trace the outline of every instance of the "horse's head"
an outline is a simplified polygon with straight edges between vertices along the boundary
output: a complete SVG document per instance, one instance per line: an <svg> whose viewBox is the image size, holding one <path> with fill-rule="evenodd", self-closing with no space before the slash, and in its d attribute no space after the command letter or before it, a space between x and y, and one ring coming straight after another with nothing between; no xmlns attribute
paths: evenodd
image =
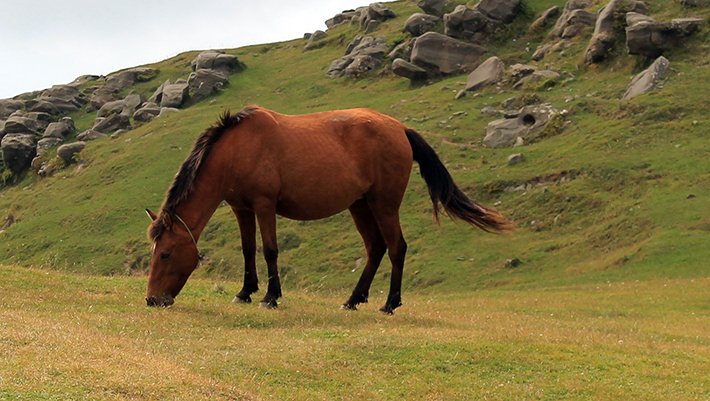
<svg viewBox="0 0 710 401"><path fill-rule="evenodd" d="M169 224L158 218L153 212L146 210L152 221L149 231L149 236L153 242L146 300L148 306L159 306L166 307L174 304L174 299L179 293L193 271L197 268L200 258L196 243L187 225L183 223Z"/></svg>

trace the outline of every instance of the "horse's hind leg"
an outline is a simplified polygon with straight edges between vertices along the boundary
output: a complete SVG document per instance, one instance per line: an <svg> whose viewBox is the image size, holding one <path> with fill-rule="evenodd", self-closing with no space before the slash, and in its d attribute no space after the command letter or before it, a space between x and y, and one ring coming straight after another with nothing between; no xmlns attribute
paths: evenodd
<svg viewBox="0 0 710 401"><path fill-rule="evenodd" d="M393 208L379 207L376 205L370 204L371 208L381 232L383 239L387 245L388 255L392 264L392 272L389 293L385 304L379 311L389 314L392 314L396 308L402 305L401 300L401 286L405 256L406 255L407 245L402 234L401 225L400 227L398 208Z"/></svg>
<svg viewBox="0 0 710 401"><path fill-rule="evenodd" d="M256 226L254 213L250 211L233 209L238 221L240 231L242 247L242 251L244 258L244 280L243 287L240 292L235 295L234 302L243 302L250 303L252 300L250 295L258 290L258 279L255 260L256 252Z"/></svg>
<svg viewBox="0 0 710 401"><path fill-rule="evenodd" d="M277 300L282 295L280 282L277 263L278 255L276 228L276 219L275 206L269 203L255 208L258 222L262 238L263 250L268 272L268 285L267 292L261 302L261 305L268 308L273 308L277 307Z"/></svg>
<svg viewBox="0 0 710 401"><path fill-rule="evenodd" d="M353 291L351 296L343 305L343 309L356 310L359 303L367 303L370 287L377 270L386 251L386 245L375 220L369 207L364 199L360 199L353 204L349 209L358 230L362 237L367 253L367 262L358 282Z"/></svg>

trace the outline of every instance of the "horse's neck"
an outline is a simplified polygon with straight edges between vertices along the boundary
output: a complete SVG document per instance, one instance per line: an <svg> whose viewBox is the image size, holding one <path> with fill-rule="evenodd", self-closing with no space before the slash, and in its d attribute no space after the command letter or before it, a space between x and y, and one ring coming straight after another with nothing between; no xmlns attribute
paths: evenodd
<svg viewBox="0 0 710 401"><path fill-rule="evenodd" d="M223 199L222 191L215 184L208 182L198 182L190 195L177 206L176 210L177 214L186 222L196 240L198 240L202 232L219 205Z"/></svg>

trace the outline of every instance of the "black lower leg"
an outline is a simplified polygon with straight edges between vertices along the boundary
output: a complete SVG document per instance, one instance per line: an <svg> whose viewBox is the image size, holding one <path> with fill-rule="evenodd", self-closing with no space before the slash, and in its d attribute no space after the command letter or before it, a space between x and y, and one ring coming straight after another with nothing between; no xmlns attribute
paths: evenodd
<svg viewBox="0 0 710 401"><path fill-rule="evenodd" d="M390 252L390 257L392 264L392 273L390 285L390 289L386 303L380 310L382 312L388 314L393 314L396 308L402 305L401 298L401 285L403 273L404 262L407 246L403 238L401 237L400 244L395 252Z"/></svg>
<svg viewBox="0 0 710 401"><path fill-rule="evenodd" d="M278 250L274 248L264 249L264 255L267 263L268 273L269 275L267 292L261 302L261 305L270 308L275 308L278 306L277 299L282 296L280 281L277 264Z"/></svg>

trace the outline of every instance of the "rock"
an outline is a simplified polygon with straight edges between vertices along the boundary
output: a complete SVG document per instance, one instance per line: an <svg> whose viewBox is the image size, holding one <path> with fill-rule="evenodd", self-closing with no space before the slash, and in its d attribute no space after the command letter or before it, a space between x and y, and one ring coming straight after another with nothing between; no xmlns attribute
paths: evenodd
<svg viewBox="0 0 710 401"><path fill-rule="evenodd" d="M617 26L624 25L626 20L619 22L619 15L625 16L627 12L636 12L644 14L648 11L647 5L641 1L633 0L610 0L608 4L601 10L597 19L594 32L589 44L585 52L584 60L586 64L596 64L605 60L608 56L609 51L613 46L617 38Z"/></svg>
<svg viewBox="0 0 710 401"><path fill-rule="evenodd" d="M327 37L327 34L323 31L318 30L311 35L308 41L304 47L304 51L314 50L324 46L326 43L324 39Z"/></svg>
<svg viewBox="0 0 710 401"><path fill-rule="evenodd" d="M481 0L475 8L492 19L508 23L512 22L520 11L521 0Z"/></svg>
<svg viewBox="0 0 710 401"><path fill-rule="evenodd" d="M97 117L107 117L113 114L120 114L124 107L124 100L117 100L113 101L110 101L101 106L97 113Z"/></svg>
<svg viewBox="0 0 710 401"><path fill-rule="evenodd" d="M46 151L54 147L63 142L63 138L49 137L40 139L37 143L36 152L39 157L47 152Z"/></svg>
<svg viewBox="0 0 710 401"><path fill-rule="evenodd" d="M658 86L659 83L666 77L670 63L665 57L660 56L653 62L649 68L640 73L633 78L623 97L624 100L629 100L635 97L648 92Z"/></svg>
<svg viewBox="0 0 710 401"><path fill-rule="evenodd" d="M486 116L494 117L502 115L503 113L502 111L495 108L491 106L487 106L481 109L481 114L485 115Z"/></svg>
<svg viewBox="0 0 710 401"><path fill-rule="evenodd" d="M176 108L166 107L161 107L160 113L159 113L157 117L163 117L172 114L178 113L180 110Z"/></svg>
<svg viewBox="0 0 710 401"><path fill-rule="evenodd" d="M437 16L419 13L415 13L409 17L405 23L404 30L409 33L413 36L419 36L434 29L441 19Z"/></svg>
<svg viewBox="0 0 710 401"><path fill-rule="evenodd" d="M86 74L88 75L82 75L76 78L71 82L66 85L79 88L89 83L97 80L102 77L96 75L92 75Z"/></svg>
<svg viewBox="0 0 710 401"><path fill-rule="evenodd" d="M209 69L219 71L223 73L223 75L228 76L231 72L242 70L245 66L238 60L237 56L226 54L222 51L212 50L200 52L198 56L190 63L194 72L201 69Z"/></svg>
<svg viewBox="0 0 710 401"><path fill-rule="evenodd" d="M469 74L465 88L465 91L471 92L476 91L499 82L503 79L505 69L505 65L501 59L495 56L493 56L485 61Z"/></svg>
<svg viewBox="0 0 710 401"><path fill-rule="evenodd" d="M349 44L346 50L346 55L333 61L330 66L327 75L331 77L337 77L345 75L356 77L361 76L367 72L378 68L382 63L388 48L385 38L381 37L365 36L358 36ZM351 67L354 62L355 64Z"/></svg>
<svg viewBox="0 0 710 401"><path fill-rule="evenodd" d="M59 114L68 114L76 111L87 104L88 100L86 95L80 91L79 87L70 83L69 85L55 85L48 89L42 91L36 100L52 103L57 109Z"/></svg>
<svg viewBox="0 0 710 401"><path fill-rule="evenodd" d="M178 108L182 106L186 101L189 97L189 85L186 83L175 83L173 84L168 84L163 87L161 102L160 103L161 107L171 107Z"/></svg>
<svg viewBox="0 0 710 401"><path fill-rule="evenodd" d="M522 263L522 261L518 258L514 258L506 260L505 267L508 268L515 268L521 265Z"/></svg>
<svg viewBox="0 0 710 401"><path fill-rule="evenodd" d="M148 102L154 103L156 104L160 104L162 99L164 87L169 84L172 83L168 80L167 80L159 86L148 100Z"/></svg>
<svg viewBox="0 0 710 401"><path fill-rule="evenodd" d="M86 143L82 141L78 141L73 143L61 145L57 150L57 156L61 159L67 164L75 162L75 156L82 151L86 147Z"/></svg>
<svg viewBox="0 0 710 401"><path fill-rule="evenodd" d="M128 94L123 100L124 104L121 113L129 117L132 116L135 111L143 102L143 98L138 94Z"/></svg>
<svg viewBox="0 0 710 401"><path fill-rule="evenodd" d="M446 10L450 7L450 0L420 0L417 4L425 13L437 16L442 16Z"/></svg>
<svg viewBox="0 0 710 401"><path fill-rule="evenodd" d="M0 119L6 119L16 111L22 109L25 103L19 100L9 99L0 99Z"/></svg>
<svg viewBox="0 0 710 401"><path fill-rule="evenodd" d="M511 65L509 69L509 73L513 81L518 81L524 77L529 75L537 71L536 67L531 65L516 63L518 64Z"/></svg>
<svg viewBox="0 0 710 401"><path fill-rule="evenodd" d="M93 130L103 133L108 134L112 133L120 129L131 129L129 118L127 116L120 114L113 114L108 117L104 118L97 119L92 129Z"/></svg>
<svg viewBox="0 0 710 401"><path fill-rule="evenodd" d="M354 16L352 21L358 23L361 29L367 29L371 22L374 21L383 22L389 19L396 17L396 13L382 3L373 3L368 6L355 10L356 15Z"/></svg>
<svg viewBox="0 0 710 401"><path fill-rule="evenodd" d="M627 28L626 29L626 41L629 54L640 55L650 58L657 57L665 52L679 47L684 39L699 30L703 22L702 18L691 18L675 19L670 22L663 23L657 22L652 18L642 14L631 12L626 15Z"/></svg>
<svg viewBox="0 0 710 401"><path fill-rule="evenodd" d="M18 174L30 167L32 159L36 156L35 136L31 134L25 134L9 133L4 136L0 142L0 150L2 154L2 159L5 166L14 173Z"/></svg>
<svg viewBox="0 0 710 401"><path fill-rule="evenodd" d="M415 40L413 37L413 39L401 43L394 47L394 49L386 56L393 60L399 58L406 60L410 60L412 48Z"/></svg>
<svg viewBox="0 0 710 401"><path fill-rule="evenodd" d="M444 15L444 31L445 35L455 38L471 42L479 43L484 41L488 35L503 26L502 22L490 18L477 9L471 9L463 5L459 5L450 13Z"/></svg>
<svg viewBox="0 0 710 401"><path fill-rule="evenodd" d="M28 111L35 112L42 112L54 115L58 115L61 114L60 110L55 104L46 100L36 99L26 102L25 106Z"/></svg>
<svg viewBox="0 0 710 401"><path fill-rule="evenodd" d="M141 122L147 122L158 116L160 114L161 108L151 102L150 105L145 105L136 111L133 115L134 121Z"/></svg>
<svg viewBox="0 0 710 401"><path fill-rule="evenodd" d="M521 108L516 117L496 120L488 124L486 131L486 135L483 141L484 145L493 148L510 147L515 145L519 138L523 139L526 143L529 139L534 139L536 134L542 131L550 120L559 113L548 104L528 106Z"/></svg>
<svg viewBox="0 0 710 401"><path fill-rule="evenodd" d="M435 32L429 32L417 38L414 44L411 57L411 62L416 65L427 70L432 74L455 74L473 70L476 63L485 52L485 48L477 45L464 42L455 39Z"/></svg>
<svg viewBox="0 0 710 401"><path fill-rule="evenodd" d="M44 131L43 138L47 138L51 137L63 139L75 133L75 128L73 120L67 117L58 122L50 123Z"/></svg>
<svg viewBox="0 0 710 401"><path fill-rule="evenodd" d="M195 72L191 73L188 79L188 85L191 92L191 96L195 101L199 101L219 92L224 86L228 84L228 78L226 74L218 70L208 69L199 69Z"/></svg>
<svg viewBox="0 0 710 401"><path fill-rule="evenodd" d="M546 10L533 22L529 28L530 31L536 31L541 30L551 24L560 14L560 6L552 6Z"/></svg>
<svg viewBox="0 0 710 401"><path fill-rule="evenodd" d="M112 88L121 90L133 85L138 82L146 82L151 80L158 75L158 70L146 67L138 67L109 74L106 78L106 85Z"/></svg>
<svg viewBox="0 0 710 401"><path fill-rule="evenodd" d="M3 131L7 134L27 134L40 135L39 133L44 131L49 124L34 118L30 117L29 113L15 113L6 119Z"/></svg>
<svg viewBox="0 0 710 401"><path fill-rule="evenodd" d="M710 2L707 0L676 0L682 5L688 7L700 7L708 5Z"/></svg>
<svg viewBox="0 0 710 401"><path fill-rule="evenodd" d="M510 166L521 163L525 160L524 155L521 153L517 153L515 154L511 154L507 159L507 164Z"/></svg>
<svg viewBox="0 0 710 401"><path fill-rule="evenodd" d="M398 58L393 61L392 66L392 72L397 75L407 78L413 81L418 81L427 79L428 74L426 70L406 61L402 58Z"/></svg>
<svg viewBox="0 0 710 401"><path fill-rule="evenodd" d="M380 26L381 22L377 20L372 20L368 22L365 28L365 33L371 33L377 30L378 27Z"/></svg>
<svg viewBox="0 0 710 401"><path fill-rule="evenodd" d="M554 51L561 51L573 45L568 39L578 36L590 27L594 26L597 18L597 14L591 13L583 9L591 5L591 0L568 0L560 15L548 36L551 42L542 43L535 51L532 57L533 60L539 61L543 59L547 53Z"/></svg>
<svg viewBox="0 0 710 401"><path fill-rule="evenodd" d="M333 17L325 21L327 28L330 29L341 24L351 21L357 14L355 10L346 10L342 12L337 14Z"/></svg>
<svg viewBox="0 0 710 401"><path fill-rule="evenodd" d="M107 135L103 133L90 129L89 129L77 135L77 139L78 141L82 141L84 142L98 139L106 137Z"/></svg>
<svg viewBox="0 0 710 401"><path fill-rule="evenodd" d="M514 89L520 89L529 84L544 82L544 86L549 86L554 85L555 82L559 80L560 74L554 71L548 70L539 70L541 71L536 71L528 75L516 82L513 86Z"/></svg>

